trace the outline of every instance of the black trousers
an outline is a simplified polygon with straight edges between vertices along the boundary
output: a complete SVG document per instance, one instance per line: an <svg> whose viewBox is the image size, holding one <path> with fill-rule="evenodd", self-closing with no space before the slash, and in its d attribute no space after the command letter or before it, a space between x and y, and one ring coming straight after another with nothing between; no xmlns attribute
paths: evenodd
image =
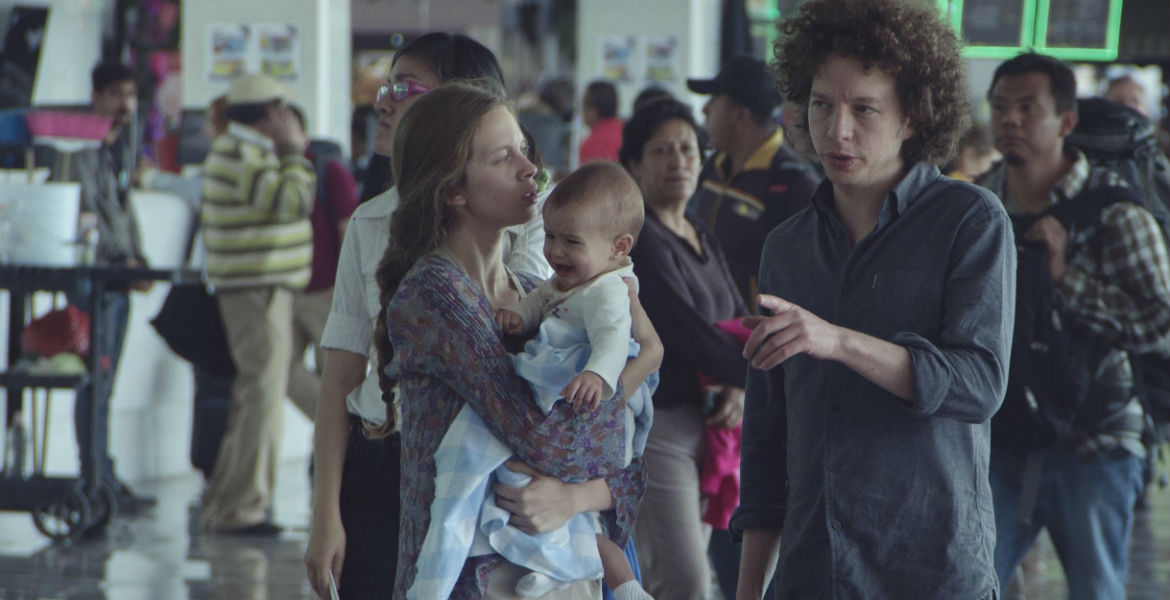
<svg viewBox="0 0 1170 600"><path fill-rule="evenodd" d="M360 419L351 415L351 430L343 471L340 495L340 514L346 537L346 554L339 586L339 597L344 598L388 598L393 594L398 550L400 499L400 474L401 438L398 432L382 439L372 440L365 437Z"/></svg>

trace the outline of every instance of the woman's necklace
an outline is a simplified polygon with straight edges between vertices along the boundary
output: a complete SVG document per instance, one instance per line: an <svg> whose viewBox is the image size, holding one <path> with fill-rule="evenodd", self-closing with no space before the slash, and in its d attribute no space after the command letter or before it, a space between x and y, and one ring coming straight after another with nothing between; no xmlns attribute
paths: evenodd
<svg viewBox="0 0 1170 600"><path fill-rule="evenodd" d="M435 251L445 256L455 264L480 290L493 306L505 306L512 303L518 297L518 293L513 294L511 275L506 267L501 267L491 279L495 281L489 282L488 277L480 278L474 278L460 258L451 248L444 246Z"/></svg>
<svg viewBox="0 0 1170 600"><path fill-rule="evenodd" d="M479 279L474 279L475 284L494 307L502 307L512 303L515 299L511 294L511 278L505 266L503 267L492 276ZM465 267L463 272L467 273Z"/></svg>
<svg viewBox="0 0 1170 600"><path fill-rule="evenodd" d="M511 304L516 300L516 296L511 284L511 278L506 268L500 270L499 275L495 276L493 284L489 285L485 280L483 291L493 306L502 307Z"/></svg>

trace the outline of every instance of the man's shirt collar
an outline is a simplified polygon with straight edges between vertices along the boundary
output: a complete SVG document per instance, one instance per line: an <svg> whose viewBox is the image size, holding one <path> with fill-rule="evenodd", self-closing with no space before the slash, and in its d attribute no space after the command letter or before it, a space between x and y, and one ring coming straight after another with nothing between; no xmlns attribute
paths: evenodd
<svg viewBox="0 0 1170 600"><path fill-rule="evenodd" d="M1058 179L1049 191L1049 202L1053 204L1073 198L1083 190L1089 179L1092 167L1084 153L1074 147L1068 147L1067 153L1073 162L1069 171ZM1008 213L1017 214L1024 212L1020 204L1008 194L1007 183L1007 161L1001 161L984 177L979 179L978 183L995 193L1002 201Z"/></svg>
<svg viewBox="0 0 1170 600"><path fill-rule="evenodd" d="M776 154L782 145L784 140L782 128L777 127L773 134L752 153L739 172L731 175L728 171L730 156L725 152L720 152L715 156L714 165L721 181L727 181L731 176L754 170L766 170L770 168Z"/></svg>
<svg viewBox="0 0 1170 600"><path fill-rule="evenodd" d="M936 165L924 162L920 162L913 165L886 197L879 214L878 226L879 230L899 215L905 213L921 195L923 190L941 176ZM822 212L837 217L833 207L833 183L826 177L817 188L812 199L813 206Z"/></svg>
<svg viewBox="0 0 1170 600"><path fill-rule="evenodd" d="M260 145L269 150L275 150L275 145L272 139L266 135L251 127L235 121L230 121L228 125L228 131L231 135L252 143Z"/></svg>

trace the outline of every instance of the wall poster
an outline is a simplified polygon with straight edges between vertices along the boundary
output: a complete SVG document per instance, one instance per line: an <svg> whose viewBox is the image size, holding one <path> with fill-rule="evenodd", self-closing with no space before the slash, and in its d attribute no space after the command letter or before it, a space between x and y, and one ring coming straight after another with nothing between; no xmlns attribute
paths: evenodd
<svg viewBox="0 0 1170 600"><path fill-rule="evenodd" d="M658 36L646 36L644 40L645 74L644 79L648 84L659 83L669 83L678 80L680 71L679 60L680 49L677 37L673 35L662 35Z"/></svg>
<svg viewBox="0 0 1170 600"><path fill-rule="evenodd" d="M248 50L250 45L251 29L247 24L208 24L208 80L213 81L229 80L246 72L248 59Z"/></svg>
<svg viewBox="0 0 1170 600"><path fill-rule="evenodd" d="M298 25L287 23L213 23L208 25L208 82L228 81L241 74L263 72L291 83L299 79L300 65L300 48Z"/></svg>
<svg viewBox="0 0 1170 600"><path fill-rule="evenodd" d="M260 57L259 71L284 80L296 80L299 76L299 66L298 62L299 48L298 27L294 24L285 24L274 23L270 24L260 24L256 26Z"/></svg>
<svg viewBox="0 0 1170 600"><path fill-rule="evenodd" d="M633 36L610 35L601 37L599 45L601 72L601 77L616 82L632 82L636 73L634 62L636 58L636 42Z"/></svg>

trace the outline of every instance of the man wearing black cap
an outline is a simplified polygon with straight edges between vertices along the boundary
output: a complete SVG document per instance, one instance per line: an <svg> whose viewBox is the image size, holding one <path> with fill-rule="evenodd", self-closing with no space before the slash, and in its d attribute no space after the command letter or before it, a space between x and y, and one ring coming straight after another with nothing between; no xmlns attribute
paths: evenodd
<svg viewBox="0 0 1170 600"><path fill-rule="evenodd" d="M750 304L756 293L756 279L764 240L770 230L808 204L817 182L808 164L785 146L783 132L773 117L773 112L783 99L763 61L749 56L740 56L729 60L713 80L688 79L688 88L693 92L712 96L703 109L713 147L718 151L703 168L693 206L695 213L721 244L740 292Z"/></svg>

